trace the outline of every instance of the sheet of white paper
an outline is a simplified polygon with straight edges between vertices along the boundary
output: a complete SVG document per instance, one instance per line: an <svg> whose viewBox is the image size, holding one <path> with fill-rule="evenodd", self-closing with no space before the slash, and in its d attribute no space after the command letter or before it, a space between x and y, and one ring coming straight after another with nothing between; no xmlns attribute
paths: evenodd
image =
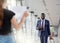
<svg viewBox="0 0 60 43"><path fill-rule="evenodd" d="M16 17L18 21L22 16L25 11L27 11L26 6L12 6L8 9L12 11L16 14L15 17L15 19Z"/></svg>

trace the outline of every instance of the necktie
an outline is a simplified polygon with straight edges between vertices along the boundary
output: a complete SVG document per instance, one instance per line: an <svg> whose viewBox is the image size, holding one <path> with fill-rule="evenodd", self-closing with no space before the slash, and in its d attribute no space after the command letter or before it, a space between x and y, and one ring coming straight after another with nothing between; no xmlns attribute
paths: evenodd
<svg viewBox="0 0 60 43"><path fill-rule="evenodd" d="M42 30L44 30L44 21L42 21Z"/></svg>

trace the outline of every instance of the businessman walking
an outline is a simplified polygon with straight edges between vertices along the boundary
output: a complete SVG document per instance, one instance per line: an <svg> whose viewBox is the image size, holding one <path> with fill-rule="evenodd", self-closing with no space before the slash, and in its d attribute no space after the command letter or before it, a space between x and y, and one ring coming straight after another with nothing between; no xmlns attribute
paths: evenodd
<svg viewBox="0 0 60 43"><path fill-rule="evenodd" d="M41 19L37 21L37 30L40 32L38 32L41 42L42 43L47 43L48 42L47 39L48 41L48 36L50 36L50 25L49 20L45 19L45 14L43 13L41 13Z"/></svg>

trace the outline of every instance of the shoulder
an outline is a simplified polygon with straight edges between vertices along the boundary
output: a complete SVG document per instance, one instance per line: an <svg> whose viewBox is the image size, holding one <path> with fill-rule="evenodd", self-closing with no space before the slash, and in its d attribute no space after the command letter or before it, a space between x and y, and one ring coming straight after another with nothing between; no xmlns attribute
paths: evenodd
<svg viewBox="0 0 60 43"><path fill-rule="evenodd" d="M12 19L12 17L16 14L10 10L6 9L4 9L4 14L6 18L11 19Z"/></svg>
<svg viewBox="0 0 60 43"><path fill-rule="evenodd" d="M45 19L45 21L49 22L49 20Z"/></svg>
<svg viewBox="0 0 60 43"><path fill-rule="evenodd" d="M41 22L41 20L38 20L38 22Z"/></svg>
<svg viewBox="0 0 60 43"><path fill-rule="evenodd" d="M49 20L45 19L46 22L50 23Z"/></svg>
<svg viewBox="0 0 60 43"><path fill-rule="evenodd" d="M4 13L7 15L14 15L16 14L12 11L7 9L4 9Z"/></svg>
<svg viewBox="0 0 60 43"><path fill-rule="evenodd" d="M50 23L50 21L46 19L44 20L48 23Z"/></svg>

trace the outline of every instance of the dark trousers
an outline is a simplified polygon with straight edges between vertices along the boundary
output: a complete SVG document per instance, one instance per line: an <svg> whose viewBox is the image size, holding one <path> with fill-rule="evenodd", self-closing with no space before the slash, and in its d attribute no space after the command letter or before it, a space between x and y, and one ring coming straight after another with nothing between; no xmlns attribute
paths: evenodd
<svg viewBox="0 0 60 43"><path fill-rule="evenodd" d="M41 43L47 43L48 39L48 36L44 33L46 32L41 32L41 36L40 37Z"/></svg>

